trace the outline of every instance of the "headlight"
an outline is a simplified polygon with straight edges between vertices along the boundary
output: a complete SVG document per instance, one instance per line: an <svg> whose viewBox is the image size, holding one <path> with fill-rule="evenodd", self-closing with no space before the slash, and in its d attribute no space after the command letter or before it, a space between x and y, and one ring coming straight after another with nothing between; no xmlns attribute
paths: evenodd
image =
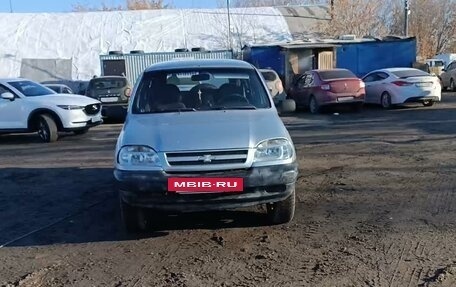
<svg viewBox="0 0 456 287"><path fill-rule="evenodd" d="M161 166L159 158L156 152L152 148L144 146L126 146L121 149L118 155L118 163L122 165L131 166L141 166L156 167Z"/></svg>
<svg viewBox="0 0 456 287"><path fill-rule="evenodd" d="M280 161L285 160L291 159L293 156L293 148L290 142L286 139L270 139L272 140L267 140L260 143L256 148L254 162Z"/></svg>
<svg viewBox="0 0 456 287"><path fill-rule="evenodd" d="M58 107L66 110L81 110L85 108L84 106L72 105L58 105Z"/></svg>

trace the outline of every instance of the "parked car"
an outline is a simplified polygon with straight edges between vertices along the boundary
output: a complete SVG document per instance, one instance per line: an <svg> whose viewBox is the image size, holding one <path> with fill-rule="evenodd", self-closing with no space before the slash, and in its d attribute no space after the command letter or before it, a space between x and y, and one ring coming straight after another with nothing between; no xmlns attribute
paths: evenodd
<svg viewBox="0 0 456 287"><path fill-rule="evenodd" d="M58 140L58 132L68 132L72 131L76 134L84 134L92 127L102 123L101 114L101 102L84 96L57 94L52 90L42 85L26 79L2 79L0 82L0 133L24 133L37 132L43 142L52 142Z"/></svg>
<svg viewBox="0 0 456 287"><path fill-rule="evenodd" d="M431 106L435 103L441 101L441 88L440 81L437 77L418 69L410 68L392 68L376 70L366 75L363 79L366 85L366 103L379 104L383 106L386 110L394 105L414 102L421 103L425 106Z"/></svg>
<svg viewBox="0 0 456 287"><path fill-rule="evenodd" d="M281 120L258 70L248 63L237 60L187 60L166 62L153 65L142 74L131 100L126 122L117 141L114 173L120 192L120 203L123 221L128 230L140 230L146 228L149 219L145 216L145 209L153 209L157 211L186 212L230 209L265 204L271 224L279 224L291 221L295 211L295 185L298 173L295 148L289 134ZM189 75L194 87L188 90L188 79ZM171 82L183 83L184 90ZM285 100L284 107L290 106L291 100Z"/></svg>
<svg viewBox="0 0 456 287"><path fill-rule="evenodd" d="M127 78L119 76L104 76L100 77L97 77L90 80L88 87L86 91L86 96L96 99L102 102L102 115L107 118L123 118L126 116L131 89L131 86Z"/></svg>
<svg viewBox="0 0 456 287"><path fill-rule="evenodd" d="M279 107L282 102L287 98L287 95L284 89L282 81L279 76L274 70L270 69L259 69L260 72L266 82L276 107Z"/></svg>
<svg viewBox="0 0 456 287"><path fill-rule="evenodd" d="M456 61L453 61L444 69L440 76L443 90L444 89L448 89L451 91L456 91Z"/></svg>
<svg viewBox="0 0 456 287"><path fill-rule="evenodd" d="M445 65L443 61L444 60L436 59L428 59L427 58L426 63L428 67L428 71L425 71L433 75L440 76L443 71Z"/></svg>
<svg viewBox="0 0 456 287"><path fill-rule="evenodd" d="M59 94L74 94L74 92L68 86L61 84L44 84L44 86L54 91Z"/></svg>
<svg viewBox="0 0 456 287"><path fill-rule="evenodd" d="M304 108L308 108L311 113L317 113L325 106L345 104L353 106L356 110L360 110L364 104L365 92L365 85L357 76L350 71L345 69L332 69L330 70L311 70L298 77L291 87L288 94L290 98L295 100L298 107Z"/></svg>

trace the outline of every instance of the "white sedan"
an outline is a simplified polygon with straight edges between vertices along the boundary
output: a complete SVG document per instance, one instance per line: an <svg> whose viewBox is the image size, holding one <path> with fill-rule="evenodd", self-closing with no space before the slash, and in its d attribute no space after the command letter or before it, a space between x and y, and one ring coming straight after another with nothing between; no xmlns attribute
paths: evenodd
<svg viewBox="0 0 456 287"><path fill-rule="evenodd" d="M410 68L391 68L387 69L382 69L373 71L368 74L362 79L365 83L366 87L366 92L365 103L380 104L386 109L392 106L407 103L421 103L425 106L431 106L435 103L441 101L441 85L439 79L421 70Z"/></svg>
<svg viewBox="0 0 456 287"><path fill-rule="evenodd" d="M102 123L101 112L101 104L98 100L79 95L63 94L57 94L52 90L42 85L26 79L0 79L0 134L8 133L37 132L43 142L52 142L58 140L58 132L73 132L77 134L84 134L92 127Z"/></svg>

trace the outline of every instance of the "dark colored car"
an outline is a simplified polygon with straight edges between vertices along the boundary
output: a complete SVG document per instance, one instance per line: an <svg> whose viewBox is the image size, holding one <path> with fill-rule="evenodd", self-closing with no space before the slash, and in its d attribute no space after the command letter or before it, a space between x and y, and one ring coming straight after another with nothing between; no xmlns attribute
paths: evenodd
<svg viewBox="0 0 456 287"><path fill-rule="evenodd" d="M305 73L299 77L293 84L288 93L289 97L295 100L297 107L304 108L308 108L311 113L318 113L322 107L332 105L348 104L359 110L363 106L365 98L365 83L350 71L345 69L333 69L331 70L312 70Z"/></svg>
<svg viewBox="0 0 456 287"><path fill-rule="evenodd" d="M74 94L74 93L71 88L63 84L44 84L46 87L51 89L57 93L60 94Z"/></svg>
<svg viewBox="0 0 456 287"><path fill-rule="evenodd" d="M94 98L102 102L102 115L107 118L114 118L118 119L126 116L131 90L131 86L129 82L125 77L117 76L102 76L90 80L88 87L86 91L86 96Z"/></svg>

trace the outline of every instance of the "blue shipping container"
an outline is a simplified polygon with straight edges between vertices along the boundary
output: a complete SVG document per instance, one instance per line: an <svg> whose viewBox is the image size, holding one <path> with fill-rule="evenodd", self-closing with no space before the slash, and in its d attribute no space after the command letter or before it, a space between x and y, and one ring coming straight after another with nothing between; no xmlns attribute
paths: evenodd
<svg viewBox="0 0 456 287"><path fill-rule="evenodd" d="M349 69L359 77L362 77L373 70L394 67L412 67L414 62L416 61L416 38L409 38L400 40L353 43L338 43L339 47L337 48L336 55L337 59L336 64L337 68L342 68Z"/></svg>

